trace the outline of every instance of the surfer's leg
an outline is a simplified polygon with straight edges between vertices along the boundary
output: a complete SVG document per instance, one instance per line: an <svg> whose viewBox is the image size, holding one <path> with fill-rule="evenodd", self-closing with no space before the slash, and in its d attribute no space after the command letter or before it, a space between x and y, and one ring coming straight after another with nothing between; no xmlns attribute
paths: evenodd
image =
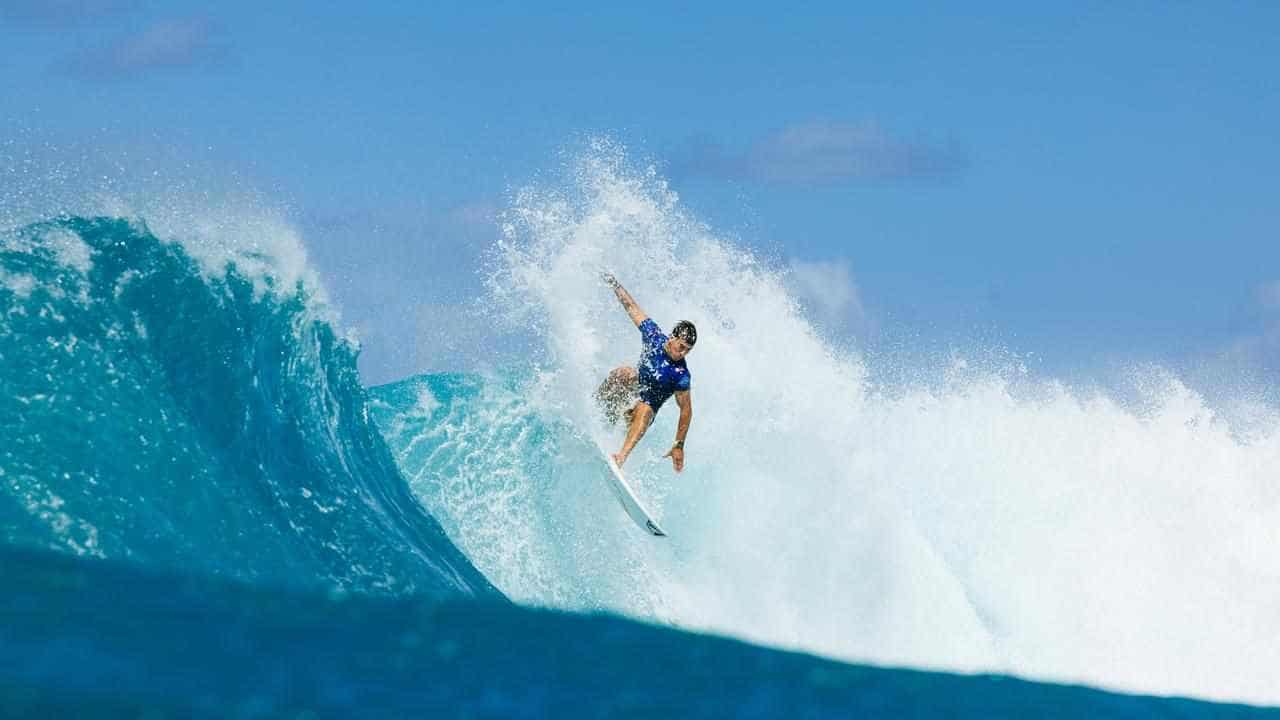
<svg viewBox="0 0 1280 720"><path fill-rule="evenodd" d="M610 372L596 392L595 396L605 412L606 419L611 425L617 422L622 404L634 395L639 375L634 367L619 367Z"/></svg>
<svg viewBox="0 0 1280 720"><path fill-rule="evenodd" d="M632 423L634 415L639 405L643 404L647 407L651 407L646 404L638 401L637 403L623 412L622 416L628 426ZM652 424L652 423L656 417L656 412L651 411L649 415L648 424Z"/></svg>
<svg viewBox="0 0 1280 720"><path fill-rule="evenodd" d="M616 393L620 391L629 391L634 387L638 379L638 372L634 367L624 366L613 369L598 389L597 395L602 395L606 393Z"/></svg>
<svg viewBox="0 0 1280 720"><path fill-rule="evenodd" d="M621 467L635 446L644 435L655 416L655 412L645 401L639 401L627 412L630 416L628 431L621 450L613 457L616 463Z"/></svg>

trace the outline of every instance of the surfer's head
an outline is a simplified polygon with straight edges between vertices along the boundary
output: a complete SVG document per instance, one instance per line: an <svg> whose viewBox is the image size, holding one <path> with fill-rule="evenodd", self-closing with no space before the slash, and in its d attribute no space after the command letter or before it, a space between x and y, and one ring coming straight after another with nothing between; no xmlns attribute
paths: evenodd
<svg viewBox="0 0 1280 720"><path fill-rule="evenodd" d="M683 320L676 324L667 343L664 347L668 355L674 360L678 361L683 359L693 348L697 340L697 332L693 323Z"/></svg>

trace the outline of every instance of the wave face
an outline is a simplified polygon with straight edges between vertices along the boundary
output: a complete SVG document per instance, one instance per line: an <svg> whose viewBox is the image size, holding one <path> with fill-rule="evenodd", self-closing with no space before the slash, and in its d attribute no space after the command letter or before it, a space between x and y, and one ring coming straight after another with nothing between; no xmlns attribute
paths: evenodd
<svg viewBox="0 0 1280 720"><path fill-rule="evenodd" d="M566 608L597 608L847 659L965 670L991 670L1142 691L1276 702L1280 628L1280 435L1274 414L1256 415L1244 433L1168 372L1136 371L1133 399L1076 389L1012 366L948 363L942 367L879 373L909 379L880 384L861 353L839 349L813 327L782 274L688 215L655 171L632 170L618 149L602 145L584 154L566 179L519 192L509 213L491 284L490 319L533 334L532 367L498 377L430 375L375 389L375 416L415 490L477 566L514 600ZM663 455L674 433L677 412L665 408L625 470L671 537L655 542L632 527L605 488L595 440L616 448L622 433L604 427L590 395L611 367L636 362L639 336L598 276L603 266L612 269L645 310L665 327L690 318L701 332L692 355L694 414L684 474L676 475Z"/></svg>
<svg viewBox="0 0 1280 720"><path fill-rule="evenodd" d="M414 491L474 563L512 599L541 606L579 610L614 610L649 618L669 618L660 588L665 567L653 564L652 547L637 541L636 529L616 504L599 473L608 469L590 437L564 417L544 415L523 393L527 391L518 375L487 379L476 375L434 374L372 388L371 415L383 431ZM652 494L661 491L655 483L642 482L642 489Z"/></svg>
<svg viewBox="0 0 1280 720"><path fill-rule="evenodd" d="M318 296L274 255L257 251L261 238L223 237L215 245L159 241L139 220L69 217L22 227L0 238L0 444L0 541L278 584L317 584L374 592L496 593L413 498L367 412L351 343L335 335Z"/></svg>

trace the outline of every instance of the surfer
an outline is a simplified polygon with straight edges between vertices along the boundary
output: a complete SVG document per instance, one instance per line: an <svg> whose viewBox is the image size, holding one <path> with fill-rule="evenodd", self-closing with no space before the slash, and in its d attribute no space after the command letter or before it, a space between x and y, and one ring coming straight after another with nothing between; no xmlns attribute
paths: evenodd
<svg viewBox="0 0 1280 720"><path fill-rule="evenodd" d="M674 394L680 413L674 444L663 457L671 457L676 473L682 471L684 463L684 442L692 419L691 376L684 359L696 344L697 334L695 326L685 319L675 325L669 338L640 308L612 274L607 272L602 277L613 290L642 335L643 350L637 367L619 367L610 372L596 393L597 399L604 405L607 419L615 424L621 407L634 399L634 404L622 414L628 424L628 430L620 452L611 456L620 468L647 430L663 403Z"/></svg>

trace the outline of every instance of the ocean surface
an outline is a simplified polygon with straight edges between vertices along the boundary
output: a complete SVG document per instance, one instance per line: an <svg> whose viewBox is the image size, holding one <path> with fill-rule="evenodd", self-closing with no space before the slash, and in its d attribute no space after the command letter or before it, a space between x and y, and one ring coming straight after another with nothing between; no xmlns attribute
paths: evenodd
<svg viewBox="0 0 1280 720"><path fill-rule="evenodd" d="M1138 368L1124 396L1038 376L1014 360L976 361L958 354L933 367L885 369L817 328L783 273L691 216L660 177L605 148L578 161L569 177L515 194L472 321L528 343L522 364L421 375L366 388L357 371L359 341L347 335L288 222L124 209L22 220L0 234L0 712L8 716L247 717L407 716L507 717L652 715L841 717L947 713L959 717L1232 717L1271 710L1150 697L1178 696L1259 706L1280 704L1280 436L1274 411L1245 397L1215 405L1162 369ZM609 368L635 361L639 337L598 277L610 267L661 326L695 320L701 339L690 359L696 399L684 473L663 459L676 419L665 409L625 470L671 537L654 540L632 526L602 481L602 450L620 442L589 396ZM786 358L783 381L759 382L758 361L763 352Z"/></svg>

